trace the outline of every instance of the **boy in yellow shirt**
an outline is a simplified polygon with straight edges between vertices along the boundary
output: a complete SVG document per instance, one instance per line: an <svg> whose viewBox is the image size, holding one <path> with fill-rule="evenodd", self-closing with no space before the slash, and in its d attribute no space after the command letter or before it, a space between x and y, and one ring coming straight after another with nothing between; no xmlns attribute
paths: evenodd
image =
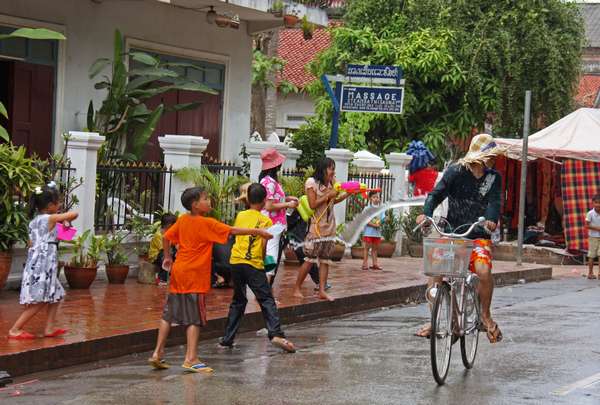
<svg viewBox="0 0 600 405"><path fill-rule="evenodd" d="M148 252L148 258L150 262L157 266L159 270L156 279L156 283L162 286L167 285L168 279L168 272L162 268L163 256L163 235L177 220L177 216L170 213L164 213L161 218L161 226L152 237ZM176 249L173 245L171 254L174 258Z"/></svg>
<svg viewBox="0 0 600 405"><path fill-rule="evenodd" d="M268 333L268 337L273 345L291 353L295 352L294 344L286 339L281 327L278 312L264 268L266 241L260 237L238 235L231 251L232 276L234 287L234 293L230 307L224 335L219 342L219 347L228 348L233 347L235 337L244 314L247 302L246 292L247 286L252 290L260 306ZM234 227L266 229L272 226L272 221L260 212L264 206L267 193L265 188L259 183L252 183L247 190L246 199L249 209L240 212L235 219Z"/></svg>

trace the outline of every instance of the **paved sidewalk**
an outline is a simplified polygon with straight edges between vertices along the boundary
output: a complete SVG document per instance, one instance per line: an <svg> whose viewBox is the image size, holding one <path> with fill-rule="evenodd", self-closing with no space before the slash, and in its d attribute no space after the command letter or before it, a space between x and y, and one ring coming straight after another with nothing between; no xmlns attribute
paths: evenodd
<svg viewBox="0 0 600 405"><path fill-rule="evenodd" d="M67 328L70 332L62 338L42 338L29 341L15 341L6 338L7 331L22 310L18 303L18 293L11 291L1 291L0 299L0 369L6 369L14 376L150 350L153 346L167 288L140 284L129 278L124 285L110 285L97 280L90 290L68 290L67 295L59 310L57 326ZM297 271L297 265L282 265L275 286L275 294L279 302L280 313L284 324L339 315L408 302L422 300L426 279L421 272L422 260L404 257L380 260L384 271L362 271L360 260L345 259L330 270L331 294L337 300L331 303L318 300L313 291L313 284L308 277L304 287L305 299L293 298L291 294ZM552 278L552 269L547 266L526 264L518 270L512 262L494 262L494 272L497 284L516 283L519 279L535 282ZM218 337L222 332L232 292L231 288L211 291L207 301L209 323L201 332L201 339ZM255 330L264 327L258 304L251 297L241 330ZM174 328L168 344L179 344L185 341L183 328ZM41 334L42 320L39 316L28 327L29 332Z"/></svg>

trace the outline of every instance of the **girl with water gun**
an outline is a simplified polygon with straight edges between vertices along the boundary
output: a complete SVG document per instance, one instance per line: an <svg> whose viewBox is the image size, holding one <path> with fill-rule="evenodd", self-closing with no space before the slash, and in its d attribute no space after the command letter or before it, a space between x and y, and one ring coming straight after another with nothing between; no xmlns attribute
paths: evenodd
<svg viewBox="0 0 600 405"><path fill-rule="evenodd" d="M309 207L313 211L309 221L309 230L304 245L305 261L299 271L293 293L294 297L303 298L301 287L313 263L319 265L319 298L326 300L333 301L332 297L326 292L326 287L332 252L334 248L334 239L336 231L336 223L334 215L334 205L344 200L349 195L344 192L340 193L334 188L335 180L335 162L329 158L325 158L317 163L313 177L306 180L305 191Z"/></svg>

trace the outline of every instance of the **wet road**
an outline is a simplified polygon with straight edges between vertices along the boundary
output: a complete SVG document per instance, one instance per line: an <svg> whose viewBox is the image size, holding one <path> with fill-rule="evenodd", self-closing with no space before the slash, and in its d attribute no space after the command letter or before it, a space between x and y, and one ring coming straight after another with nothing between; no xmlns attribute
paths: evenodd
<svg viewBox="0 0 600 405"><path fill-rule="evenodd" d="M215 340L200 342L201 358L216 370L213 375L184 375L178 366L161 372L150 371L145 363L148 353L21 378L17 382L27 382L20 387L0 390L0 403L6 404L273 404L474 404L600 404L600 283L579 278L567 278L497 289L494 301L495 315L506 337L502 343L492 346L482 334L475 368L466 373L460 360L460 348L455 344L449 377L445 386L438 388L431 376L428 341L411 335L429 314L425 305L385 309L332 320L296 325L287 328L288 336L301 348L297 354L283 354L269 345L266 337L251 333L240 335L235 350L223 352L217 349ZM182 360L183 346L168 350L167 359L177 366Z"/></svg>

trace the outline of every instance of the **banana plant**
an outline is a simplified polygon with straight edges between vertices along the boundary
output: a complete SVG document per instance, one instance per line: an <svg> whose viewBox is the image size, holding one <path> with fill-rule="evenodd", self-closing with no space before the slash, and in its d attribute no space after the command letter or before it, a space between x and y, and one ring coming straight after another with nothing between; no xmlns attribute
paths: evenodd
<svg viewBox="0 0 600 405"><path fill-rule="evenodd" d="M165 112L191 110L197 108L201 103L185 103L167 107L162 104L151 110L144 103L153 97L174 90L185 90L216 94L216 91L201 83L187 78L178 72L178 68L204 69L193 64L165 62L150 54L138 51L124 52L124 42L120 31L115 30L113 59L103 58L97 59L88 70L90 79L101 78L94 86L97 90L106 91L106 97L97 112L91 100L88 107L87 122L88 130L98 132L107 138L100 152L100 160L139 160L142 156L144 148L162 116ZM136 63L136 67L128 70L127 65L130 57ZM112 68L110 76L102 74L108 67Z"/></svg>
<svg viewBox="0 0 600 405"><path fill-rule="evenodd" d="M40 28L20 28L9 34L0 35L0 40L3 40L17 38L22 38L34 40L64 40L65 36L61 33L46 29ZM10 138L6 129L0 124L0 139L9 142ZM4 116L7 119L9 119L7 111L4 105L0 101L0 115Z"/></svg>

